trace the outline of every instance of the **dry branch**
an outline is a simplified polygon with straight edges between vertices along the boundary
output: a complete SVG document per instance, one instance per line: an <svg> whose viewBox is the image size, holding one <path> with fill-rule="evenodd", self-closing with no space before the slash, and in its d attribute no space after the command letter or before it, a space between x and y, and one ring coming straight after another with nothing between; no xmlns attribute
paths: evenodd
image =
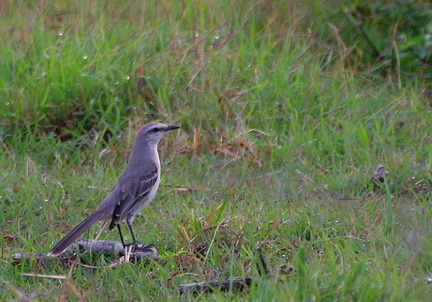
<svg viewBox="0 0 432 302"><path fill-rule="evenodd" d="M250 287L253 283L253 281L257 281L257 279L251 278L246 278L242 279L231 279L202 282L191 283L180 285L178 288L180 294L190 293L194 293L211 292L215 290L227 291L231 288L234 290L239 290L244 289Z"/></svg>
<svg viewBox="0 0 432 302"><path fill-rule="evenodd" d="M31 259L35 259L39 262L51 261L55 259L59 259L63 262L76 259L78 254L83 254L87 252L91 252L94 254L102 254L109 257L120 258L125 255L124 249L121 243L116 241L98 240L92 240L84 239L82 240L78 240L77 244L72 247L70 247L63 253L57 257L49 256L45 253L18 253L14 254L14 264L18 264L22 261L28 261ZM158 253L154 245L147 245L135 244L129 256L129 259L134 262L142 260L154 260L160 264L163 260L158 257Z"/></svg>
<svg viewBox="0 0 432 302"><path fill-rule="evenodd" d="M234 290L242 290L250 287L260 281L258 278L239 278L237 279L230 279L210 281L202 282L198 282L183 284L178 287L180 294L191 293L198 293L211 292L217 290L226 291L232 288ZM258 257L257 262L257 266L261 277L268 277L271 273L264 256L260 248L257 248Z"/></svg>

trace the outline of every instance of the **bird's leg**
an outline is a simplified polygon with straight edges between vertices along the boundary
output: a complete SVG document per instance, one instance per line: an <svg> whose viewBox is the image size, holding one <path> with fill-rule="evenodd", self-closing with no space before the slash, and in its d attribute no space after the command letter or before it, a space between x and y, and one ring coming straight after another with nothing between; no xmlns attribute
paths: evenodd
<svg viewBox="0 0 432 302"><path fill-rule="evenodd" d="M140 242L137 241L132 228L132 221L127 220L127 224L129 228L133 241L132 243L125 245L128 246L133 245L133 249L136 251L151 253L157 253L157 251L154 244L144 245L138 243Z"/></svg>
<svg viewBox="0 0 432 302"><path fill-rule="evenodd" d="M137 242L137 241L134 234L132 227L132 221L131 223L128 219L127 221L127 224L130 231L130 233L132 237L132 244L136 244Z"/></svg>
<svg viewBox="0 0 432 302"><path fill-rule="evenodd" d="M127 222L128 227L130 231L132 238L132 242L126 244L121 230L120 224L117 225L117 228L120 236L121 242L124 248L132 245L136 245L137 241L133 232L131 223L129 222Z"/></svg>
<svg viewBox="0 0 432 302"><path fill-rule="evenodd" d="M119 223L117 226L117 227L120 237L122 245L123 245L123 248L127 247L126 246L123 235L122 234L121 228Z"/></svg>

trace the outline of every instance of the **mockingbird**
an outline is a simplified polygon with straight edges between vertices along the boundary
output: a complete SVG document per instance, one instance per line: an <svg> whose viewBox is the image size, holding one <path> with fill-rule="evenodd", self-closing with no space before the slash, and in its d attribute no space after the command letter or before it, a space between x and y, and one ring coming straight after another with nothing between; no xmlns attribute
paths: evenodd
<svg viewBox="0 0 432 302"><path fill-rule="evenodd" d="M157 145L160 140L167 131L181 128L177 126L170 126L159 123L151 123L142 127L138 133L133 146L131 156L125 169L117 181L112 191L93 213L81 222L58 242L51 250L49 254L53 256L63 253L77 238L98 221L108 219L112 219L108 229L110 230L117 226L121 241L124 247L126 246L120 227L120 221L127 216L127 223L132 239L132 244L137 242L132 229L132 223L136 214L139 212L152 201L158 189L161 177L160 161L157 149Z"/></svg>

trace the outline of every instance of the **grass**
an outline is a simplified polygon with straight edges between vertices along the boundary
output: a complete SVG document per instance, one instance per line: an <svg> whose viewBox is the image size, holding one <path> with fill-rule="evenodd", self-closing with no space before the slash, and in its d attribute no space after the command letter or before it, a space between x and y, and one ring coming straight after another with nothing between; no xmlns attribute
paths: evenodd
<svg viewBox="0 0 432 302"><path fill-rule="evenodd" d="M0 91L1 141L0 166L2 170L0 222L2 226L0 294L6 300L179 300L326 301L429 300L432 293L427 280L431 275L430 193L419 192L431 186L431 102L421 92L430 86L423 80L403 76L402 71L388 69L385 75L349 56L349 48L342 48L338 35L323 37L314 31L317 24L327 27L327 15L318 1L295 2L205 1L147 1L142 4L118 1L104 2L79 0L31 3L6 1L1 8L0 29L4 42L0 47ZM91 213L110 190L125 165L137 128L152 120L183 126L180 131L167 135L160 144L164 180L155 201L133 223L141 242L155 243L167 265L125 264L116 270L104 267L110 259L97 259L98 270L79 266L42 265L33 261L12 266L14 252L45 252L74 225ZM256 247L260 246L274 274L247 291L180 296L176 286L189 282L228 278L260 276L256 264ZM382 163L389 172L388 183L377 189L369 182L377 165ZM67 280L24 277L28 273L69 276ZM199 243L206 247L205 260L192 256ZM104 231L101 238L117 240L117 233ZM284 273L283 266L293 266L293 272ZM93 238L95 227L84 237ZM222 204L213 217L209 217Z"/></svg>

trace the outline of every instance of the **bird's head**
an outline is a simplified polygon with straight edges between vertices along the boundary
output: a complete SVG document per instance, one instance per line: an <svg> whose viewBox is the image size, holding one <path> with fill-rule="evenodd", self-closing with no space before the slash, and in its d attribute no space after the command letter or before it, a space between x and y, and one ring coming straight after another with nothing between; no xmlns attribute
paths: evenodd
<svg viewBox="0 0 432 302"><path fill-rule="evenodd" d="M181 127L177 126L170 126L165 124L159 123L151 123L142 127L139 131L137 137L137 141L138 139L147 141L149 145L153 145L157 144L167 131L178 129Z"/></svg>

